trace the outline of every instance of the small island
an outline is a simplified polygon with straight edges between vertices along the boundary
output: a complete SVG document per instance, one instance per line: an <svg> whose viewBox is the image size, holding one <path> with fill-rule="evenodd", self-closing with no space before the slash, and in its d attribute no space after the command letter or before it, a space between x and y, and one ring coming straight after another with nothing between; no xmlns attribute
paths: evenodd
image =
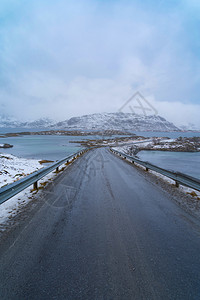
<svg viewBox="0 0 200 300"><path fill-rule="evenodd" d="M0 148L12 148L13 146L13 145L5 143L4 144L0 144Z"/></svg>

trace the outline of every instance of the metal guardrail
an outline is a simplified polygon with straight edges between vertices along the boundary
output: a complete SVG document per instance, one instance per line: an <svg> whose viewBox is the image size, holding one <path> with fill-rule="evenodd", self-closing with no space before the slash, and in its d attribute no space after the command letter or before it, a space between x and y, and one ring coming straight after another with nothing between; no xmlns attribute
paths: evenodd
<svg viewBox="0 0 200 300"><path fill-rule="evenodd" d="M59 166L60 166L66 162L68 162L73 159L87 151L87 149L83 149L67 157L60 160L59 161L37 171L17 181L1 188L0 189L0 204L1 204L7 200L14 196L26 188L33 184L34 185L34 189L37 189L37 182L46 175L56 169L58 171Z"/></svg>
<svg viewBox="0 0 200 300"><path fill-rule="evenodd" d="M200 180L198 179L182 173L180 172L176 172L167 170L154 165L148 162L143 161L134 157L130 156L118 151L111 149L110 150L110 151L122 157L123 158L131 160L132 163L136 163L146 168L146 171L150 170L149 169L161 174L175 181L176 186L177 186L178 188L179 184L194 189L198 191L200 191Z"/></svg>

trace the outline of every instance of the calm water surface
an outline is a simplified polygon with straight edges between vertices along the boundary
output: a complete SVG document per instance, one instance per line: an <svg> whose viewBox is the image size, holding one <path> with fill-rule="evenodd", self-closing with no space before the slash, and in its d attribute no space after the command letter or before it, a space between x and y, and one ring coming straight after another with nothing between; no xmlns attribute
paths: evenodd
<svg viewBox="0 0 200 300"><path fill-rule="evenodd" d="M4 138L0 138L0 144L7 143L14 145L14 147L9 149L0 149L0 153L9 153L21 157L39 159L44 159L57 160L69 155L77 151L82 147L80 144L70 143L70 141L81 141L87 139L98 139L103 137L97 135L91 136L55 136L51 135L41 136L33 136L25 136ZM151 162L154 164L167 169L182 172L200 179L200 152L196 153L156 151L142 151L138 153L140 159ZM175 138L181 136L191 137L194 136L200 136L200 133L185 132L187 133L179 132L134 132L138 135L142 135L147 137L156 136L167 136L171 138ZM22 128L20 130L5 128L4 129L0 128L0 132L4 133L7 132L15 132L26 131ZM27 129L30 131L35 131L35 129L33 130Z"/></svg>
<svg viewBox="0 0 200 300"><path fill-rule="evenodd" d="M43 135L45 136L37 135L28 136L24 136L3 138L0 138L0 144L8 143L14 146L13 148L5 149L0 148L0 153L8 153L20 157L39 159L44 159L57 160L69 155L77 151L81 148L84 148L78 143L70 143L70 141L81 141L91 139L102 139L102 136L97 135L91 136L75 136ZM110 138L110 136L104 136L104 138ZM117 137L116 135L111 137Z"/></svg>
<svg viewBox="0 0 200 300"><path fill-rule="evenodd" d="M37 135L39 136L22 136L18 137L0 138L0 144L4 143L8 143L14 145L14 147L7 149L0 149L0 153L8 153L20 157L39 159L46 159L57 160L69 155L77 151L81 148L80 144L76 144L70 143L70 141L77 140L82 140L86 137L64 136L43 136Z"/></svg>
<svg viewBox="0 0 200 300"><path fill-rule="evenodd" d="M141 151L138 153L138 157L142 160L150 162L158 166L169 170L178 171L189 175L200 179L200 152L194 152L196 153L188 152L179 152L157 151Z"/></svg>

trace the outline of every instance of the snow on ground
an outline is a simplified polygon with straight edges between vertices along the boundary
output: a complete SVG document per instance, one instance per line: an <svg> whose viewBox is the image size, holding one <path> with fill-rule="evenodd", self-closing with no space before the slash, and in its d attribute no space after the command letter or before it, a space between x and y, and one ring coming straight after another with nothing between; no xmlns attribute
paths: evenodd
<svg viewBox="0 0 200 300"><path fill-rule="evenodd" d="M127 139L129 140L115 141L111 141L107 140L103 141L102 142L97 144L99 146L104 146L106 145L111 146L115 146L116 144L121 147L124 145L129 145L129 146L133 145L138 144L145 147L145 146L149 146L152 145L152 139L143 139L145 140L138 139L132 140L134 139Z"/></svg>
<svg viewBox="0 0 200 300"><path fill-rule="evenodd" d="M3 185L11 183L39 169L43 167L38 161L38 160L19 158L12 155L5 154L0 154L0 187L4 186ZM40 199L43 195L43 190L34 191L32 185L13 197L1 204L0 205L0 231L5 231L6 227L10 222L12 218L20 212L33 198L36 193ZM52 172L39 180L39 186L43 186L51 182L58 175L54 172ZM71 161L72 159L68 160Z"/></svg>
<svg viewBox="0 0 200 300"><path fill-rule="evenodd" d="M24 206L26 206L28 202L32 199L31 190L30 188L26 188L26 189L10 199L6 201L0 205L0 231L2 231L5 229L5 225L9 222L11 218L15 216Z"/></svg>
<svg viewBox="0 0 200 300"><path fill-rule="evenodd" d="M176 145L178 144L173 145L169 144L165 143L167 144L159 145L153 145L153 149L151 150L156 149L173 149L182 148L182 145Z"/></svg>
<svg viewBox="0 0 200 300"><path fill-rule="evenodd" d="M0 205L0 231L4 231L11 220L12 218L22 211L25 206L32 200L33 200L34 195L36 195L41 198L43 194L43 190L33 191L33 187L31 184L31 186L27 188L13 197L6 201ZM56 173L50 173L43 178L39 181L39 185L40 185L45 182L50 182L56 177Z"/></svg>
<svg viewBox="0 0 200 300"><path fill-rule="evenodd" d="M10 154L0 154L0 188L5 185L9 184L37 170L38 170L43 167L38 161L38 160L31 159L19 158Z"/></svg>
<svg viewBox="0 0 200 300"><path fill-rule="evenodd" d="M150 140L141 141L137 142L139 141L128 141L124 143L120 147L120 144L118 144L118 147L113 147L112 146L113 150L119 151L125 154L131 155L130 148L133 146L135 146L139 148L141 147L143 148L147 147L151 147L153 146L153 142L152 139L148 139Z"/></svg>
<svg viewBox="0 0 200 300"><path fill-rule="evenodd" d="M125 154L128 154L129 152L130 145L125 146L113 147L112 148L113 150L121 152Z"/></svg>
<svg viewBox="0 0 200 300"><path fill-rule="evenodd" d="M20 179L27 175L28 175L39 169L43 167L37 160L31 159L19 158L10 154L0 154L0 188L4 186ZM5 202L1 204L0 209L0 229L2 229L3 224L7 223L9 219L18 213L22 207L28 203L32 197L31 190L31 186L20 193Z"/></svg>
<svg viewBox="0 0 200 300"><path fill-rule="evenodd" d="M122 144L118 143L117 147L113 148L115 149L122 152L130 155L134 155L141 150L162 150L177 151L194 152L199 151L198 145L199 146L200 145L200 141L196 140L194 141L191 139L187 138L181 139L183 140L176 139L156 138L152 138L150 139L146 139L142 141L137 141L137 142L133 140L128 144L127 142Z"/></svg>

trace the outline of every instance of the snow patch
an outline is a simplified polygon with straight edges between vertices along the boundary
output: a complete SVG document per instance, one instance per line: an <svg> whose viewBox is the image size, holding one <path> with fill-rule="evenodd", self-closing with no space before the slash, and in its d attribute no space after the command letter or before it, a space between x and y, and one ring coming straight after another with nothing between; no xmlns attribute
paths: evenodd
<svg viewBox="0 0 200 300"><path fill-rule="evenodd" d="M9 184L22 178L32 173L37 170L41 169L43 166L37 161L39 160L21 158L14 156L10 154L0 154L0 188L5 185Z"/></svg>
<svg viewBox="0 0 200 300"><path fill-rule="evenodd" d="M39 169L43 167L37 160L20 158L14 156L9 154L4 155L0 154L0 170L4 173L0 175L0 180L1 186L6 184L11 183ZM13 197L1 204L0 205L0 231L4 231L7 225L9 225L14 216L21 212L26 205L31 201L32 201L35 194L41 199L43 195L43 189L36 191L33 190L33 185L27 188ZM41 179L39 180L39 184L41 187L43 183L49 183L54 180L57 175L55 172L51 172ZM19 174L24 174L21 176L17 175ZM68 160L72 162L72 159Z"/></svg>

